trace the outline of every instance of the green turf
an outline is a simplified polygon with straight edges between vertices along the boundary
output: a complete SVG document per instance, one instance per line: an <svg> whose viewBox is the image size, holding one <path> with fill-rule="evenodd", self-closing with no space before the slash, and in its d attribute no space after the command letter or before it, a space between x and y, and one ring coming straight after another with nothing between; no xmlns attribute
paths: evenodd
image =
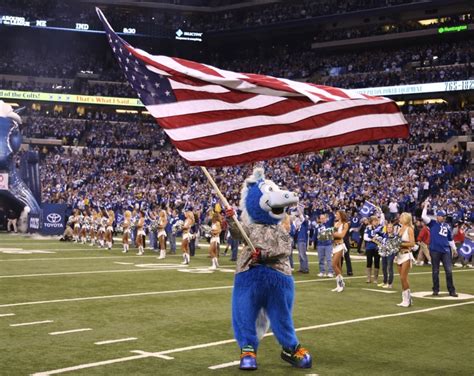
<svg viewBox="0 0 474 376"><path fill-rule="evenodd" d="M16 315L0 317L0 375L23 375L137 355L130 351L160 352L233 339L230 315L230 302L233 273L219 272L201 274L159 269L139 268L137 264L178 264L182 261L179 255L160 260L149 250L144 257L135 256L135 249L125 255L121 253L120 244L108 251L77 244L0 234L0 315L10 313ZM279 359L279 346L272 336L264 338L258 353L259 369L256 374L274 375L473 375L472 348L472 329L474 322L474 303L402 316L387 317L299 331L298 336L303 345L311 350L315 358L313 370L296 370ZM363 260L354 260L355 277L346 279L347 289L341 295L330 291L335 285L334 280L318 278L317 256L310 256L310 275L295 274L296 296L294 319L296 328L300 328L452 305L474 300L439 300L416 298L413 307L406 309L395 306L401 300L399 280L395 279L394 295L362 290L366 288L381 289L365 284ZM91 375L224 375L243 374L234 366L212 371L207 367L237 360L239 351L235 342L170 353L172 360L150 357L74 371L66 374ZM410 279L412 291L430 291L431 275L429 267L416 267L411 270ZM474 294L474 270L455 269L454 279L458 292ZM189 270L208 267L207 248L203 246L192 260ZM94 342L136 336L136 341L97 346ZM51 251L56 253L9 254L3 253L7 248L14 249ZM47 333L90 327L92 331L52 336ZM54 319L52 323L31 326L10 327L11 324ZM227 255L219 261L226 269L234 269ZM440 286L446 287L443 273ZM86 300L69 299L100 297Z"/></svg>

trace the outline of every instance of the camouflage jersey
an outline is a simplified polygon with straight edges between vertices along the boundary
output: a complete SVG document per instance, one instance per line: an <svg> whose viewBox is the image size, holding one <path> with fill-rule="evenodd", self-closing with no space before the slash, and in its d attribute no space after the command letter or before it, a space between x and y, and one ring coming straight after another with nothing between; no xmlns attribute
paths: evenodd
<svg viewBox="0 0 474 376"><path fill-rule="evenodd" d="M292 276L289 258L291 252L291 238L287 230L281 224L275 225L269 225L255 224L247 225L241 224L249 237L254 247L261 250L261 258L258 263L268 266L286 275ZM251 249L244 242L244 246L238 257L237 261L236 274L246 271L255 264L251 256ZM242 236L233 220L230 224L230 231L233 238L243 240Z"/></svg>

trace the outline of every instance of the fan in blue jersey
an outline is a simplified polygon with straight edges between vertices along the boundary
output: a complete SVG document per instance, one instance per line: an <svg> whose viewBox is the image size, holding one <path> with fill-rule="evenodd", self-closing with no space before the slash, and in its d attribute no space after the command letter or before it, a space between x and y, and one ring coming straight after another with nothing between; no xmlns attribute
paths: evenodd
<svg viewBox="0 0 474 376"><path fill-rule="evenodd" d="M457 297L458 295L455 290L452 273L452 252L457 251L453 239L451 227L446 222L446 212L443 210L437 210L436 215L436 221L428 217L427 212L429 202L425 200L422 213L422 219L430 229L430 245L429 247L432 260L433 296L439 295L439 270L440 262L442 262L446 277L447 288L450 296Z"/></svg>

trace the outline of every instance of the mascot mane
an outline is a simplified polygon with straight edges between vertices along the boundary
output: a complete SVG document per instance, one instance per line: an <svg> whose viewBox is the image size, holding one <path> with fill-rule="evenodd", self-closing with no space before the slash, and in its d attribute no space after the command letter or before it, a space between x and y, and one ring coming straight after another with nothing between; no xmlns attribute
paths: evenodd
<svg viewBox="0 0 474 376"><path fill-rule="evenodd" d="M241 193L240 209L242 210L242 217L243 221L250 224L255 223L267 225L275 225L285 218L286 214L286 207L298 203L298 198L295 193L287 191L281 190L273 181L265 179L264 168L255 168L251 176L246 179L243 185Z"/></svg>

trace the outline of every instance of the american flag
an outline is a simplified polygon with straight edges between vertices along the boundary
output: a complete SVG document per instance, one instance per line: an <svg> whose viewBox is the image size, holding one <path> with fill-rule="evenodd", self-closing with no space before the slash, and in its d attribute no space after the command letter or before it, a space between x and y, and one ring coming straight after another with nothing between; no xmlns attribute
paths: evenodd
<svg viewBox="0 0 474 376"><path fill-rule="evenodd" d="M155 56L130 45L115 33L101 11L97 7L97 12L104 25L108 40L126 77L147 109L167 134L182 157L192 165L215 167L242 164L335 147L389 138L407 138L409 134L408 125L395 102L385 97L373 97L343 89L254 74L238 73L183 59L164 56Z"/></svg>

